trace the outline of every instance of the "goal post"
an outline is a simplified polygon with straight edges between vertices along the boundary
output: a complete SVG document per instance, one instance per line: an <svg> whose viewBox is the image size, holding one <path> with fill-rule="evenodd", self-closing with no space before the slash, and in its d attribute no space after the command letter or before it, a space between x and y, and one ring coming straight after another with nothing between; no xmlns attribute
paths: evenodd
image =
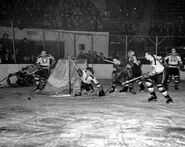
<svg viewBox="0 0 185 147"><path fill-rule="evenodd" d="M74 66L69 59L59 59L55 67L52 71L42 92L43 94L52 95L62 95L71 94L73 88L73 84L78 78L79 80L79 76ZM75 59L73 61L77 67L86 69L85 68L87 67L87 60L81 59Z"/></svg>

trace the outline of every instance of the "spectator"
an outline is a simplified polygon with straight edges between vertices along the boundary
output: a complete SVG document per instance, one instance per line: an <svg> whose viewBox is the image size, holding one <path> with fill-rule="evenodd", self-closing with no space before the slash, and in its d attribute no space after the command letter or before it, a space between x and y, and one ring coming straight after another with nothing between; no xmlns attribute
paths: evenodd
<svg viewBox="0 0 185 147"><path fill-rule="evenodd" d="M85 59L86 57L81 49L77 58L80 59Z"/></svg>
<svg viewBox="0 0 185 147"><path fill-rule="evenodd" d="M3 62L3 63L10 64L10 63L14 63L12 57L12 56L7 53L4 55Z"/></svg>
<svg viewBox="0 0 185 147"><path fill-rule="evenodd" d="M105 56L104 58L104 53L102 52L101 51L98 57L98 63L102 64L105 63L104 60Z"/></svg>
<svg viewBox="0 0 185 147"><path fill-rule="evenodd" d="M11 48L11 43L9 38L9 34L7 33L3 33L1 40L0 38L0 42L2 45L2 49L4 50L8 48Z"/></svg>
<svg viewBox="0 0 185 147"><path fill-rule="evenodd" d="M92 55L93 61L93 63L98 63L98 56L96 51L94 51Z"/></svg>
<svg viewBox="0 0 185 147"><path fill-rule="evenodd" d="M3 62L3 58L1 54L0 55L0 64L4 63Z"/></svg>
<svg viewBox="0 0 185 147"><path fill-rule="evenodd" d="M0 44L0 52L1 58L4 54L4 50L3 52L2 44Z"/></svg>
<svg viewBox="0 0 185 147"><path fill-rule="evenodd" d="M90 64L91 62L92 64L92 51L91 50L87 50L89 51L85 54L86 58Z"/></svg>

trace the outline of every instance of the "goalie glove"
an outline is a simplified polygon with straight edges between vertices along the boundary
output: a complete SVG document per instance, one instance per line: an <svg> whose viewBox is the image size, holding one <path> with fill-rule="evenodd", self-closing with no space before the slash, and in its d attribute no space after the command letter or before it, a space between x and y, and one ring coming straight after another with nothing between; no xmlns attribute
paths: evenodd
<svg viewBox="0 0 185 147"><path fill-rule="evenodd" d="M183 73L185 70L184 65L182 63L180 66L180 69Z"/></svg>

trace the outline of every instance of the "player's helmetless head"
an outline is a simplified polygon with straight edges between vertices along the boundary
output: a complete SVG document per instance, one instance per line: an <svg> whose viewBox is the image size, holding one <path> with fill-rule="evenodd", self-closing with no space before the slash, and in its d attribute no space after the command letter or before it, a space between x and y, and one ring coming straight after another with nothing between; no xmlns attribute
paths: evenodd
<svg viewBox="0 0 185 147"><path fill-rule="evenodd" d="M176 53L176 49L174 48L172 48L171 53L174 54Z"/></svg>
<svg viewBox="0 0 185 147"><path fill-rule="evenodd" d="M153 59L152 55L150 53L146 52L145 55L145 59L149 60L150 61L154 60Z"/></svg>
<svg viewBox="0 0 185 147"><path fill-rule="evenodd" d="M94 74L93 68L89 67L87 67L86 70L87 75L91 75Z"/></svg>
<svg viewBox="0 0 185 147"><path fill-rule="evenodd" d="M133 50L129 50L128 53L128 57L131 57L135 55L135 51Z"/></svg>
<svg viewBox="0 0 185 147"><path fill-rule="evenodd" d="M43 56L47 55L46 54L46 51L42 51L41 54Z"/></svg>

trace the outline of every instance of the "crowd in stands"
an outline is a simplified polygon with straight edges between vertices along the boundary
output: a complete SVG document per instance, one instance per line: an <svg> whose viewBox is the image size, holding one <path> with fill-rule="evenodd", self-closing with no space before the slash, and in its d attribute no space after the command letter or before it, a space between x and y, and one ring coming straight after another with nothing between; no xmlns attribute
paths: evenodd
<svg viewBox="0 0 185 147"><path fill-rule="evenodd" d="M15 26L19 26L20 28L29 27L33 27L38 28L42 27L47 28L63 29L80 30L94 30L96 31L100 25L99 12L93 3L88 0L62 0L64 1L56 0L28 0L1 0L0 3L0 19L8 22L9 20L9 26L10 24L10 20L12 19L14 20L14 24Z"/></svg>
<svg viewBox="0 0 185 147"><path fill-rule="evenodd" d="M0 40L0 63L14 63L14 57L12 52L10 40L8 39L9 35L6 33L5 32Z"/></svg>
<svg viewBox="0 0 185 147"><path fill-rule="evenodd" d="M127 24L123 24L121 28L121 34L124 35L135 35L136 34L137 28L135 24L129 23Z"/></svg>
<svg viewBox="0 0 185 147"><path fill-rule="evenodd" d="M19 63L35 63L36 59L36 56L40 50L33 47L35 46L34 44L29 42L26 38L15 43L16 47L15 51L13 48L13 45L12 40L9 39L9 35L6 33L4 33L2 37L1 39L0 37L0 63L6 64Z"/></svg>
<svg viewBox="0 0 185 147"><path fill-rule="evenodd" d="M154 24L150 27L149 34L151 36L185 36L185 25L180 23L163 23L159 24Z"/></svg>
<svg viewBox="0 0 185 147"><path fill-rule="evenodd" d="M120 10L122 13L124 17L134 18L136 20L134 20L137 24L137 21L141 21L139 20L143 19L145 10L144 11L145 7L146 0L137 0L133 1L129 0L118 0L117 3L119 6Z"/></svg>
<svg viewBox="0 0 185 147"><path fill-rule="evenodd" d="M90 0L27 0L0 0L0 25L10 26L10 21L13 20L15 26L22 28L26 27L29 28L45 28L73 30L88 31L110 31L105 29L108 23L103 23L103 16L97 8L95 4ZM162 3L162 1L158 0L158 4L154 10L153 18L152 24L150 28L149 35L158 35L177 36L181 36L185 35L185 28L184 21L182 21L184 16L178 16L178 10L182 4L185 4L180 0L173 0L174 4L167 7L167 3ZM115 2L120 10L119 16L121 21L126 21L126 23L120 22L122 25L118 24L115 28L115 32L118 31L123 35L135 35L137 32L139 22L142 21L145 15L146 0L138 0L134 1L124 0L119 0ZM173 19L170 21L166 20L166 15L162 10L169 14L170 18L169 19L177 17L182 19L179 22ZM173 10L175 17L171 12L171 8ZM172 4L172 2L169 3Z"/></svg>
<svg viewBox="0 0 185 147"><path fill-rule="evenodd" d="M88 31L91 30L96 31L100 29L100 12L99 12L94 4L88 0L69 0L64 2L62 7L60 9L60 14L62 15L62 19L64 19L63 24L62 24L65 29L78 30L84 30Z"/></svg>
<svg viewBox="0 0 185 147"><path fill-rule="evenodd" d="M170 0L172 1L164 0L158 0L156 6L152 15L152 24L150 28L149 35L156 36L185 36L185 15L184 11L185 7L185 2L182 0Z"/></svg>
<svg viewBox="0 0 185 147"><path fill-rule="evenodd" d="M102 52L98 53L100 54L98 55L97 51L93 51L93 53L91 50L87 50L89 51L85 53L82 51L80 51L77 57L77 59L87 59L88 63L103 64L106 62L104 60L105 56L104 58L104 53Z"/></svg>
<svg viewBox="0 0 185 147"><path fill-rule="evenodd" d="M14 20L14 24L15 26L24 27L38 27L38 25L39 23L41 27L48 26L55 27L56 25L54 21L55 21L55 17L54 15L57 11L56 7L54 10L56 0L33 0L29 1L25 0L1 0L0 3L0 18L6 22L10 25L10 20Z"/></svg>
<svg viewBox="0 0 185 147"><path fill-rule="evenodd" d="M10 26L10 21L13 20L14 26L21 28L35 28L58 29L72 30L83 31L109 31L106 26L108 23L103 22L103 16L97 8L94 2L90 0L0 0L0 26ZM151 24L149 31L146 35L155 36L185 36L185 15L184 11L185 7L185 3L181 0L156 0L157 4L153 12ZM113 28L113 32L114 31L119 33L119 35L137 35L138 25L140 21L142 21L145 16L146 4L147 0L118 0L114 2L117 3L119 14L120 23L111 23L109 28ZM15 55L16 57L16 63L31 63L35 62L36 52L31 52L30 46L35 46L30 42L26 41L26 39L16 44L16 53L14 53L13 48L12 41L9 40L7 34L4 34L3 38L0 39L0 63L15 63ZM100 53L99 56L95 50L92 54L90 50L88 53L84 53L81 51L77 58L83 58L87 59L91 63L104 63L103 58L103 53ZM117 24L113 27L112 24ZM111 9L115 9L114 7Z"/></svg>

